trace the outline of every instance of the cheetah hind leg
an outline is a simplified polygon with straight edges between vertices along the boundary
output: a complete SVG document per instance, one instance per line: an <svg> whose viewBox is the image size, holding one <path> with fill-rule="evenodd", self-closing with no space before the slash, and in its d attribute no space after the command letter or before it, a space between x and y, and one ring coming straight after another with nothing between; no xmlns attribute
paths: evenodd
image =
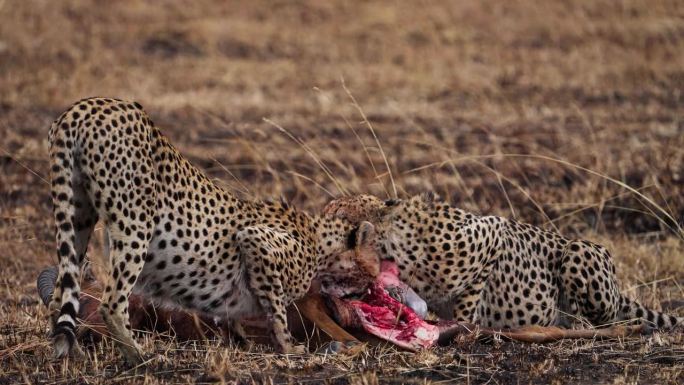
<svg viewBox="0 0 684 385"><path fill-rule="evenodd" d="M562 282L561 292L562 296L560 302L567 317L585 318L593 325L600 326L619 320L618 313L621 307L621 297L615 277L615 272L611 257L604 247L586 242L577 241L570 244L567 252L561 262L560 275Z"/></svg>
<svg viewBox="0 0 684 385"><path fill-rule="evenodd" d="M116 244L120 246L111 248L110 269L111 284L105 287L103 298L99 310L112 337L128 364L135 366L141 364L143 360L141 349L134 340L129 319L128 304L128 298L143 267L147 249L144 243L150 236L152 223L136 223L136 227L140 230L136 236L126 236L120 232L113 232L111 226L108 230L111 238L111 244ZM149 214L147 218L153 218Z"/></svg>
<svg viewBox="0 0 684 385"><path fill-rule="evenodd" d="M125 360L129 365L136 366L142 363L143 357L141 349L134 339L133 339L127 315L120 312L113 312L106 306L100 306L100 312L109 332L116 343Z"/></svg>

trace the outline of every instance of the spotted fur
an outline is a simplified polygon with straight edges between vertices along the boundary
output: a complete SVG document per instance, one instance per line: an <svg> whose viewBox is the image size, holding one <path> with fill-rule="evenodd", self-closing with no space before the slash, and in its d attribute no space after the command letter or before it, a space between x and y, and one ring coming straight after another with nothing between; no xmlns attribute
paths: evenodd
<svg viewBox="0 0 684 385"><path fill-rule="evenodd" d="M190 309L233 322L236 333L241 334L240 318L263 314L270 319L276 344L283 352L301 352L303 347L293 345L286 324L285 307L306 293L312 280L319 270L325 269L327 274L333 274L338 258L351 245L358 246L356 240L368 239L372 226L352 227L349 222L331 217L311 216L282 202L243 201L215 184L183 157L153 124L139 104L106 98L92 98L77 102L53 123L49 132L49 147L59 272L51 304L55 353L60 357L78 351L74 333L79 306L79 281L89 239L96 222L101 221L105 228L110 281L105 287L100 310L107 326L127 361L138 364L142 354L131 333L128 312L128 297L133 289L162 302Z"/></svg>
<svg viewBox="0 0 684 385"><path fill-rule="evenodd" d="M330 203L324 211L352 221L370 220L376 227L377 246L381 258L395 260L400 268L402 278L418 292L440 316L465 321L477 321L489 327L516 327L526 325L547 325L566 324L581 315L596 326L624 320L636 320L657 328L668 328L684 323L684 319L651 310L621 294L618 287L612 258L605 247L585 240L570 239L534 226L495 216L480 216L452 207L431 194L423 194L404 201L383 201L373 196L365 195L339 199Z"/></svg>

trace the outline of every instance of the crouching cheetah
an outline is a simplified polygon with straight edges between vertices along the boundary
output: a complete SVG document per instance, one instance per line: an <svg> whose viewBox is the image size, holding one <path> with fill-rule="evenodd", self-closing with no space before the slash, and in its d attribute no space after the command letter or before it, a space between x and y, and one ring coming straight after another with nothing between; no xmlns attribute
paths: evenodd
<svg viewBox="0 0 684 385"><path fill-rule="evenodd" d="M495 216L478 216L453 207L429 193L401 201L384 201L369 195L341 198L328 204L324 211L355 222L369 219L375 226L377 248L382 258L396 261L401 270L401 278L415 289L439 316L464 321L477 321L485 327L515 327L525 325L541 325L567 324L572 317L583 316L595 325L625 320L639 320L650 327L667 328L684 323L684 318L678 318L648 309L621 294L617 285L614 266L610 254L604 247L585 240L572 240L534 226Z"/></svg>
<svg viewBox="0 0 684 385"><path fill-rule="evenodd" d="M54 122L49 131L49 148L59 273L50 307L53 321L53 344L57 357L80 352L75 340L76 315L78 311L80 273L90 236L96 223L101 219L107 231L106 239L110 282L106 285L100 310L110 332L127 361L133 364L141 362L141 352L131 333L128 312L128 297L133 289L148 297L171 305L180 306L228 321L241 336L240 318L264 314L271 322L274 341L283 352L301 352L304 347L293 345L286 323L285 306L305 294L319 270L334 275L338 256L351 248L363 244L371 237L372 225L352 226L349 222L329 216L311 216L280 202L262 202L241 200L215 184L184 158L157 129L139 104L104 98L92 98L77 102ZM350 274L346 264L339 272Z"/></svg>

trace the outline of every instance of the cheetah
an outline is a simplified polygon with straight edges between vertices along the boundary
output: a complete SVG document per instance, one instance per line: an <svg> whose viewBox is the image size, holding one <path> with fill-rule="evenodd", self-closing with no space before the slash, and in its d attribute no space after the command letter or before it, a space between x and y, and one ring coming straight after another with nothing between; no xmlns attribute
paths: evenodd
<svg viewBox="0 0 684 385"><path fill-rule="evenodd" d="M573 240L531 225L496 216L480 216L452 207L432 194L421 194L406 200L382 200L368 194L338 199L329 203L324 211L355 222L369 219L375 226L376 248L381 258L394 261L399 265L401 278L422 296L438 316L459 321L478 322L483 326L503 328L530 325L546 326L555 325L569 326L571 321L581 316L596 326L628 320L640 323L647 327L670 328L684 323L684 319L650 310L620 293L611 256L605 247L585 240Z"/></svg>
<svg viewBox="0 0 684 385"><path fill-rule="evenodd" d="M239 319L261 315L270 321L272 337L277 347L284 353L301 353L305 347L294 344L287 329L286 306L306 293L314 277L335 275L337 266L340 274L354 274L349 265L339 264L339 255L367 243L374 231L370 223L356 225L332 216L312 216L283 202L242 200L216 184L184 158L153 123L138 103L106 98L91 98L78 101L53 122L49 131L49 153L51 165L51 189L56 229L56 245L59 262L56 287L49 306L52 319L53 348L57 357L82 353L75 340L76 317L79 309L79 284L89 239L97 222L101 220L105 229L105 263L110 281L105 287L100 311L110 333L128 364L139 364L143 353L133 338L128 316L128 298L132 290L161 303L190 309L228 322L238 336L245 337Z"/></svg>

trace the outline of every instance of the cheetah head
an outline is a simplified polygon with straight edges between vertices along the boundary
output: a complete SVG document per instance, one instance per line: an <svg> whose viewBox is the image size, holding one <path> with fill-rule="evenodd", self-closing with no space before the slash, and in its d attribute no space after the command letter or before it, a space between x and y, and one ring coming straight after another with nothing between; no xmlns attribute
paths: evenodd
<svg viewBox="0 0 684 385"><path fill-rule="evenodd" d="M375 226L374 232L377 240L383 239L387 236L386 229L392 220L393 214L399 212L401 207L409 203L413 198L407 201L397 199L383 200L372 195L364 194L354 196L342 197L331 201L325 206L324 213L357 224L367 220Z"/></svg>
<svg viewBox="0 0 684 385"><path fill-rule="evenodd" d="M401 243L401 239L405 236L404 232L413 230L406 227L406 223L415 220L415 213L428 213L434 210L435 206L439 201L439 197L432 193L416 195L405 200L394 199L384 200L371 195L364 194L336 199L328 203L324 209L324 213L354 223L371 222L374 227L374 241L375 249L381 259L394 260L397 256L390 253L397 253L397 247L392 247L392 243Z"/></svg>
<svg viewBox="0 0 684 385"><path fill-rule="evenodd" d="M347 235L346 247L331 256L319 271L322 291L335 296L340 297L361 292L378 276L380 269L380 259L375 242L378 237L377 226L382 220L388 211L399 203L399 200L384 201L372 195L361 194L349 197L343 197L332 201L324 208L323 213L326 217L332 217L354 226L352 231Z"/></svg>
<svg viewBox="0 0 684 385"><path fill-rule="evenodd" d="M339 218L344 219L352 223L359 223L363 221L369 221L375 223L384 216L388 209L398 204L401 200L390 200L384 201L379 198L372 195L363 194L352 196L346 196L333 200L326 205L323 211L325 215L333 215Z"/></svg>
<svg viewBox="0 0 684 385"><path fill-rule="evenodd" d="M344 234L334 232L328 232L322 243L326 245L327 250L322 254L327 256L319 266L319 272L317 278L321 285L321 291L332 296L341 297L362 292L373 282L380 272L380 261L374 245L375 229L371 222L363 221L354 226ZM344 223L344 228L350 229L348 221L328 216L336 223ZM341 234L345 239L340 238Z"/></svg>

